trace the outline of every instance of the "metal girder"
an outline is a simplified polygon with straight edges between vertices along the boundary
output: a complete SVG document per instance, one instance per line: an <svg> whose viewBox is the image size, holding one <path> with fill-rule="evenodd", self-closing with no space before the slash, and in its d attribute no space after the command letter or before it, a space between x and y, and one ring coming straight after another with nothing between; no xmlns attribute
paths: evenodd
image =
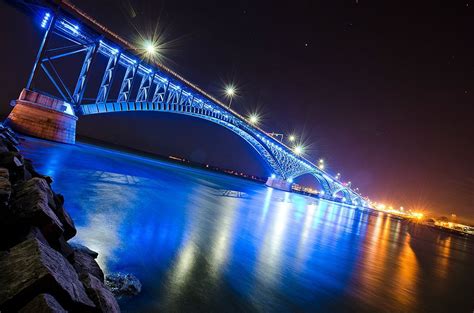
<svg viewBox="0 0 474 313"><path fill-rule="evenodd" d="M131 64L127 67L121 86L118 97L118 102L126 102L131 101L131 93L135 76L136 73L139 65L138 63L136 64Z"/></svg>
<svg viewBox="0 0 474 313"><path fill-rule="evenodd" d="M164 80L157 79L156 84L155 91L151 100L152 103L162 104L165 100L165 96L167 91L169 87L169 82Z"/></svg>
<svg viewBox="0 0 474 313"><path fill-rule="evenodd" d="M143 75L140 84L138 92L136 98L135 102L144 102L149 100L149 98L150 90L152 85L154 74L155 76L154 72L150 71L150 72Z"/></svg>
<svg viewBox="0 0 474 313"><path fill-rule="evenodd" d="M94 45L87 48L87 52L83 62L82 66L76 85L72 98L75 105L79 105L81 103L82 99L85 89L89 71L92 62L97 51L99 46L97 42Z"/></svg>
<svg viewBox="0 0 474 313"><path fill-rule="evenodd" d="M96 103L106 103L109 95L113 80L115 76L118 61L120 57L120 53L115 53L110 55L101 83L98 94L96 99Z"/></svg>

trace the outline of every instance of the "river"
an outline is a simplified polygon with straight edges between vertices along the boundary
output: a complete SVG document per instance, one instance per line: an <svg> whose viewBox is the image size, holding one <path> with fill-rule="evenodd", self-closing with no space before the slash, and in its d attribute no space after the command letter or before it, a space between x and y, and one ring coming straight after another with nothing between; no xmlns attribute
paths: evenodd
<svg viewBox="0 0 474 313"><path fill-rule="evenodd" d="M142 293L134 298L119 300L123 312L440 312L474 312L474 240L445 234L379 213L366 211L277 190L249 181L82 143L71 146L26 137L21 144L22 154L33 160L38 171L53 177L53 189L65 196L67 208L76 223L78 234L73 240L84 244L99 253L98 261L105 272L131 272L142 281Z"/></svg>

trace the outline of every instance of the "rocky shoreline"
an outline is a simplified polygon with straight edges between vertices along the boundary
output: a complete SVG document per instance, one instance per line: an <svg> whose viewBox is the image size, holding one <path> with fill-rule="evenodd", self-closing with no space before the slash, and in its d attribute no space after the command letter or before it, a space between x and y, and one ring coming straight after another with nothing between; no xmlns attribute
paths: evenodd
<svg viewBox="0 0 474 313"><path fill-rule="evenodd" d="M84 246L67 242L77 234L73 221L65 209L63 196L54 192L51 187L52 179L35 171L31 161L25 158L19 153L17 136L10 129L0 124L0 312L121 312L113 293L104 284L105 275L95 260L98 254Z"/></svg>

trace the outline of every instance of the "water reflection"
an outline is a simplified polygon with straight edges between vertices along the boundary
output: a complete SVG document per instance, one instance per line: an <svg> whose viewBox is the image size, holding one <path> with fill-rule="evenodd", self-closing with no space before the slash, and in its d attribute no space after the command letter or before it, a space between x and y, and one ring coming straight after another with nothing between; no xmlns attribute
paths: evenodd
<svg viewBox="0 0 474 313"><path fill-rule="evenodd" d="M53 176L55 189L66 195L66 204L75 219L78 230L77 240L98 251L100 264L108 271L134 272L143 282L143 293L135 298L122 300L121 305L124 312L170 311L175 312L254 312L263 311L296 312L324 312L347 311L370 312L436 312L472 310L471 274L474 267L473 243L463 238L444 236L390 217L283 192L246 181L224 176L84 146L66 146L30 139L23 144L24 152L35 161L40 170Z"/></svg>

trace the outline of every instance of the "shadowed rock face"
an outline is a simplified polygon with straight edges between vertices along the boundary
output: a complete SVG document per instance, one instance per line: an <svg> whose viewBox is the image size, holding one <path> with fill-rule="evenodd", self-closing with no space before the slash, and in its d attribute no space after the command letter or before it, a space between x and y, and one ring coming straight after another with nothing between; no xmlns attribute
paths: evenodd
<svg viewBox="0 0 474 313"><path fill-rule="evenodd" d="M76 235L76 229L73 221L64 207L64 199L62 195L54 193L50 185L53 181L48 177L37 173L30 160L24 160L16 147L18 143L13 132L0 123L0 312L70 312L121 312L113 295L104 285L104 274L95 260L98 254L84 246L78 245L71 246L67 241Z"/></svg>
<svg viewBox="0 0 474 313"><path fill-rule="evenodd" d="M82 251L78 250L74 250L73 261L72 259L72 264L77 272L81 275L90 273L90 274L98 279L103 283L104 281L104 274L97 263L92 256Z"/></svg>
<svg viewBox="0 0 474 313"><path fill-rule="evenodd" d="M90 274L81 274L80 278L84 285L86 289L88 295L94 302L102 312L118 312L119 308L114 296L111 291L107 289L101 281L94 276Z"/></svg>
<svg viewBox="0 0 474 313"><path fill-rule="evenodd" d="M89 298L74 269L61 254L41 242L37 239L33 238L25 241L15 246L6 254L0 258L0 284L2 288L0 291L0 303L7 308L17 308L28 299L31 299L35 290L40 290L51 294L67 303L69 307L77 306L82 308L86 311L90 311L95 305Z"/></svg>
<svg viewBox="0 0 474 313"><path fill-rule="evenodd" d="M67 311L57 302L55 298L48 294L40 294L32 300L18 312L21 313L66 313Z"/></svg>
<svg viewBox="0 0 474 313"><path fill-rule="evenodd" d="M45 227L50 230L52 236L58 236L64 232L64 228L63 225L52 209L54 206L53 194L45 180L41 178L34 178L19 184L14 189L14 198L12 202L12 210L14 215L24 222L28 222L36 226Z"/></svg>

